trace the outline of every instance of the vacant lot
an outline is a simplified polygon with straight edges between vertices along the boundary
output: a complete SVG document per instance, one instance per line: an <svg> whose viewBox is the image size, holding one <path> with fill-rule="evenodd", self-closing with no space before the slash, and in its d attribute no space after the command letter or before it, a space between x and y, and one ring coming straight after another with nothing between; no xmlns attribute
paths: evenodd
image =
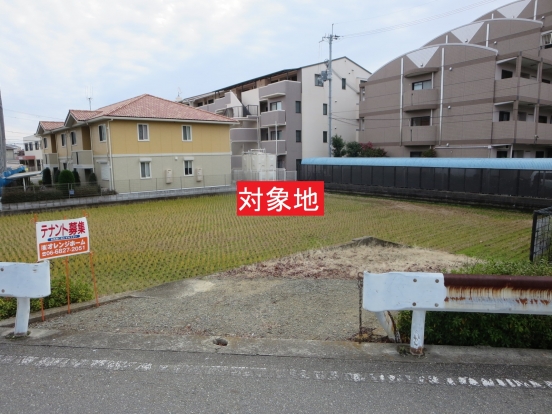
<svg viewBox="0 0 552 414"><path fill-rule="evenodd" d="M237 217L235 211L235 195L223 195L164 200L132 204L88 208L91 239L100 293L105 294L145 288L162 283L200 275L206 275L299 252L342 243L361 236L371 236L408 245L434 249L481 258L527 260L531 228L531 214L509 211L400 201L376 198L326 194L325 217ZM0 261L36 262L35 232L31 214L0 216ZM88 255L70 257L71 276L90 280ZM83 213L81 209L40 213L38 221L80 217ZM63 260L56 259L53 268L54 277L64 275Z"/></svg>

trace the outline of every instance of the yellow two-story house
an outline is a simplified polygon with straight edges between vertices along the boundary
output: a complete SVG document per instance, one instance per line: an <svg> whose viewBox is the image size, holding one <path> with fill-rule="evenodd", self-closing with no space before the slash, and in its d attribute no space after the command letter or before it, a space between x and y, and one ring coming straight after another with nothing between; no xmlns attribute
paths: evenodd
<svg viewBox="0 0 552 414"><path fill-rule="evenodd" d="M208 185L228 184L231 171L231 155L229 129L236 121L230 118L186 106L182 104L145 94L95 110L70 110L64 122L40 121L37 132L43 139L44 156L43 165L50 168L54 174L56 169L77 169L82 181L89 179L90 175L94 171L100 186L119 192L148 191Z"/></svg>

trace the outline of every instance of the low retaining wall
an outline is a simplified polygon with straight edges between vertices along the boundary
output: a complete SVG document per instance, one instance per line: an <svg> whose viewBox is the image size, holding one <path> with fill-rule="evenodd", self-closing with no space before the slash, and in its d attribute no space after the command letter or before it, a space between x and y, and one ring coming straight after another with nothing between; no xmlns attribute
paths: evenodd
<svg viewBox="0 0 552 414"><path fill-rule="evenodd" d="M156 199L197 195L235 192L235 186L231 185L220 186L166 190L162 190L146 192L128 193L123 193L112 195L107 195L44 201L4 204L0 203L0 212L32 211L57 208L104 204L117 203L141 200Z"/></svg>

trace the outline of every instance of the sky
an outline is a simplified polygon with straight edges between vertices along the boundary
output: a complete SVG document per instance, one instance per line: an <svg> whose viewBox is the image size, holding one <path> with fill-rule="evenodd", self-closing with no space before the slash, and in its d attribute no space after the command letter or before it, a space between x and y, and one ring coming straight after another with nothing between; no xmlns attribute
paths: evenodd
<svg viewBox="0 0 552 414"><path fill-rule="evenodd" d="M0 90L3 102L7 144L21 143L23 137L34 134L40 120L64 121L69 109L89 109L89 95L94 109L146 93L172 100L179 96L184 98L216 90L242 81L285 69L304 66L323 61L329 57L328 43L320 40L332 31L341 38L333 43L333 58L346 56L371 72L397 57L421 46L444 32L469 23L492 10L512 2L512 0L394 0L378 1L342 0L338 1L290 0L270 1L244 0L92 0L77 2L63 0L13 0L0 2Z"/></svg>

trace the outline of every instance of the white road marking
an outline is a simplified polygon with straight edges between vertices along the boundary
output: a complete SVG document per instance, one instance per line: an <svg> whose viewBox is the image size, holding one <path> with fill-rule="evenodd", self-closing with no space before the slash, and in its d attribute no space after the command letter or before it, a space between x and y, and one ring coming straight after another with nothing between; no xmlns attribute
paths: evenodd
<svg viewBox="0 0 552 414"><path fill-rule="evenodd" d="M326 371L313 371L294 369L273 369L252 367L230 366L188 365L184 364L170 365L158 365L150 363L99 359L80 359L26 356L0 355L0 365L8 365L31 366L41 368L67 368L118 371L161 372L176 374L219 375L260 378L292 378L298 380L331 381L340 381L360 383L385 383L392 384L403 383L416 385L418 384L438 386L457 386L495 388L552 389L552 381L528 379L494 378L451 377L423 376L396 374L390 374Z"/></svg>

